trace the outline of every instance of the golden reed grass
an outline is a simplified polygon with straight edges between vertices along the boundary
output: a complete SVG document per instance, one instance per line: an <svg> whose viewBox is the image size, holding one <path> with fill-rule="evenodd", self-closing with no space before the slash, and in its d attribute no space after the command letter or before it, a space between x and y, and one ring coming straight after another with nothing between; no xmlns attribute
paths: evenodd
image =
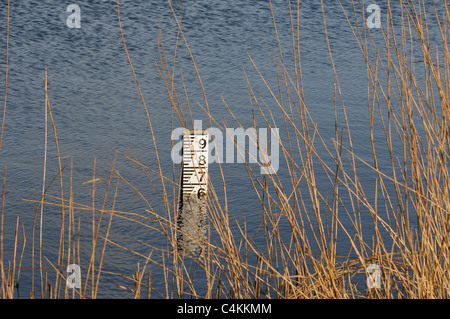
<svg viewBox="0 0 450 319"><path fill-rule="evenodd" d="M140 256L145 263L132 274L114 274L129 279L130 286L120 285L130 297L192 298L447 298L450 292L449 263L449 120L450 55L447 45L449 31L450 11L446 0L442 19L434 5L435 21L428 20L424 0L404 0L396 4L399 23L395 23L390 2L386 4L385 21L381 29L384 41L383 48L377 46L359 13L364 7L353 4L353 13L349 14L341 7L365 61L367 78L367 98L370 140L373 161L369 161L355 151L343 96L329 41L323 0L322 9L324 30L335 79L333 94L336 126L333 139L329 142L322 136L305 103L301 65L300 1L288 1L292 63L287 62L278 33L275 12L270 4L277 46L272 55L277 76L275 88L265 79L250 55L249 59L272 99L272 109L261 99L244 71L252 111L262 116L266 127L279 127L286 131L286 138L280 141L282 160L289 173L288 182L276 174L260 176L245 162L246 170L260 204L261 222L257 235L248 232L246 222L240 223L229 219L225 177L220 164L221 181L209 181L209 193L206 199L207 233L187 233L178 225L180 186L176 165L168 178L162 171L149 111L137 78L121 26L119 0L117 10L124 48L150 125L157 162L157 169L147 166L132 154L116 153L139 167L159 194L163 210L154 210L156 198L149 200L112 165L101 208L95 205L95 162L92 179L92 205L76 203L73 198L71 181L68 200L63 190L61 157L58 150L58 173L44 190L35 212L35 226L39 208L51 205L60 207L62 222L57 261L47 260L57 274L54 282L40 272L40 296L54 298L97 298L100 275L111 272L102 268L106 246L113 245ZM204 100L198 104L209 118L209 125L222 127L211 114L203 82L182 27L183 3L168 3L178 27L176 46L169 55L160 32L158 70L170 101L173 117L171 125L189 127L194 124L188 91L181 69L176 73L177 47L184 45L190 57ZM80 244L70 235L77 233L74 210L92 213L92 247L81 289L69 290L64 286L66 265L80 262ZM167 238L166 247L143 243L153 251L147 256L110 239L109 234L113 217L141 225ZM17 219L13 248L14 257L7 267L3 260L3 209L2 205L0 245L1 298L14 298L14 286L20 274L23 251L17 262L19 223ZM129 185L148 206L145 214L119 211L114 208L119 182ZM201 253L190 257L177 249L179 234L201 243ZM380 269L381 287L369 289L364 283L372 263ZM376 176L372 195L363 188L364 181L357 168L361 165ZM148 264L162 268L164 287L154 288L151 270L145 275ZM430 46L430 25L437 25L441 37L436 45ZM114 177L116 181L112 208L106 208L106 202ZM45 89L46 102L56 143L57 134L51 111L48 94ZM363 214L369 214L372 221L370 237L365 232L368 226L363 224ZM59 196L47 194L49 187L59 179ZM350 250L343 254L337 238L345 236ZM34 290L34 269L43 268L41 260L38 268L33 264L31 298L40 297ZM319 185L319 172L327 177L330 185ZM337 130L338 113L343 115L344 128ZM281 112L283 123L275 123L274 112ZM238 125L243 126L223 99L224 104ZM375 134L376 126L383 128L384 140ZM387 160L391 167L379 165ZM67 230L65 220L67 211L69 221ZM101 217L109 215L106 225ZM23 247L27 238L23 229ZM103 244L96 255L98 242ZM35 252L33 226L32 243Z"/></svg>

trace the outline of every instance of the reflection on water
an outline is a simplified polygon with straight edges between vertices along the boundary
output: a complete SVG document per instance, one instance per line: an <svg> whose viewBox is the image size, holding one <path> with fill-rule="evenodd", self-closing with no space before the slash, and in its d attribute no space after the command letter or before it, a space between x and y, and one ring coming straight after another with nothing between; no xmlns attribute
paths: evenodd
<svg viewBox="0 0 450 319"><path fill-rule="evenodd" d="M179 230L177 239L178 247L178 252L191 256L198 256L203 250L205 240L206 228L206 201L205 197L189 196L183 195L180 200L178 222Z"/></svg>

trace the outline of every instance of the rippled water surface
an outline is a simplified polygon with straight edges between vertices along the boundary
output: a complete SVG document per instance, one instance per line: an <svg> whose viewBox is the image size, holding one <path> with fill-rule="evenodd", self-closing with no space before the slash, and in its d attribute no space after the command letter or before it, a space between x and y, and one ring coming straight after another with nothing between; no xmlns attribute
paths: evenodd
<svg viewBox="0 0 450 319"><path fill-rule="evenodd" d="M27 200L39 200L42 190L44 155L44 73L48 73L48 92L64 170L64 196L69 197L71 159L73 163L73 195L76 201L90 206L92 202L92 183L85 184L93 177L94 159L96 177L107 177L114 159L115 149L128 155L132 153L146 166L157 168L147 116L126 56L118 23L116 1L84 0L64 2L44 0L38 1L11 1L8 88L5 128L0 157L1 168L6 169L5 232L5 260L10 259L17 215L23 224L27 238L22 267L31 267L31 236L37 204ZM284 120L251 63L250 56L271 85L276 85L276 70L270 53L278 50L269 2L242 0L220 1L201 1L185 0L182 26L204 84L210 109L220 124L225 119L230 127L236 126L221 98L245 126L250 127L253 123L244 69L258 97L275 110L273 117L281 124ZM122 0L119 5L125 40L149 111L163 170L171 178L180 178L172 175L171 146L172 119L178 125L155 62L159 63L158 36L162 35L168 60L171 66L177 32L177 27L168 3L164 1ZM302 1L300 8L301 59L306 103L324 137L330 140L334 135L333 87L335 80L325 38L320 1ZM370 158L366 86L366 69L362 55L339 5L332 0L324 6L330 42L357 151ZM250 232L259 224L261 215L259 202L253 191L244 166L240 164L228 164L223 166L225 172L230 219L247 220ZM143 259L110 243L106 249L99 297L126 297L131 295L116 285L130 285L130 281L113 273L131 276L136 269L136 263L144 264ZM110 237L112 241L146 255L152 250L141 242L162 248L167 246L162 236L136 224L113 218ZM180 39L175 68L178 84L182 70L194 116L207 124L207 118L200 105L204 106L204 99L187 51ZM139 167L119 155L115 165L122 176L133 184L157 210L163 208L157 192ZM47 205L44 210L43 255L55 262L60 235L61 209ZM288 65L292 55L288 6L286 1L272 0L279 35ZM143 214L148 205L126 183L121 182L115 209ZM49 125L48 151L46 183L50 183L59 168L53 130ZM6 30L7 4L4 0L0 5L0 50L1 74L5 75ZM91 211L77 211L75 218L80 221L80 236L89 239L92 234ZM68 28L66 8L73 2L81 7L81 28ZM23 270L20 275L21 296L29 296L30 270ZM162 274L158 267L148 264L155 286L162 285ZM95 201L97 207L102 205L106 181L98 183ZM211 179L221 181L217 164L210 164ZM48 194L59 195L59 176ZM279 177L288 179L288 169L280 163ZM360 177L369 189L373 181L362 171ZM382 34L372 29L373 40L381 44ZM176 14L181 15L180 6L174 1ZM0 80L2 90L6 87L3 75ZM54 274L49 263L45 263L49 273ZM352 13L352 6L344 4L345 9ZM112 192L106 203L111 207ZM89 256L81 256L87 264ZM174 171L179 175L179 164Z"/></svg>

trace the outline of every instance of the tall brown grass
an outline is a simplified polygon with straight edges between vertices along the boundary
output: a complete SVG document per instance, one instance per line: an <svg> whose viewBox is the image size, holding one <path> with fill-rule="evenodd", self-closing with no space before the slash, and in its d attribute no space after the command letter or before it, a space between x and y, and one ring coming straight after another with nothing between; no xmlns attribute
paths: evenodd
<svg viewBox="0 0 450 319"><path fill-rule="evenodd" d="M286 137L280 140L282 165L290 172L287 182L276 174L260 176L249 163L244 163L256 198L260 202L261 224L257 234L249 233L246 223L230 220L226 184L222 168L218 163L222 180L209 181L205 212L206 232L185 232L178 222L180 194L179 167L175 166L169 175L164 174L160 163L155 135L151 129L158 168L148 167L132 154L116 153L139 167L159 193L163 210L153 210L155 198L148 199L112 165L101 208L95 205L95 162L92 179L92 204L82 204L74 202L70 183L69 197L63 192L62 167L58 151L59 173L47 187L60 180L60 197L44 193L36 209L36 222L40 205L61 207L62 224L57 261L49 262L54 268L57 278L52 282L40 272L41 296L53 298L95 298L100 290L99 277L109 271L102 268L106 245L114 245L142 257L144 265L131 274L116 274L128 278L130 285L121 287L133 297L193 298L445 298L449 296L449 179L448 175L450 56L447 44L450 11L446 1L442 19L434 6L436 19L431 22L425 13L425 0L406 0L396 4L401 23L395 23L390 1L386 6L382 28L384 47L377 47L364 21L365 7L353 3L353 13L343 12L366 63L369 130L373 161L369 161L355 150L344 100L329 41L324 4L322 0L323 25L336 82L333 92L336 124L334 138L329 141L322 136L305 103L301 64L300 1L289 1L291 50L294 67L286 62L276 23L276 14L270 2L274 29L278 42L273 54L277 85L272 87L249 55L255 71L271 96L275 107L271 109L259 99L250 80L246 77L251 106L264 119L263 123L254 122L255 126L279 127ZM182 44L187 49L203 94L203 101L197 103L209 118L209 126L225 126L216 120L210 108L202 79L182 27L182 3L178 11L168 2L178 28L177 45L169 54L160 32L158 69L174 114L172 126L192 127L193 121L192 108L182 70L176 73L177 47ZM82 287L71 291L64 287L66 265L80 261L80 242L70 241L77 228L73 212L77 210L92 212L92 248ZM149 256L110 240L109 233L113 217L139 224L167 238L166 248L142 242L153 250ZM6 270L3 258L3 213L2 209L0 252L1 294L2 298L13 298L16 279L21 263L17 261L19 224L17 220L13 260ZM149 206L145 214L118 211L114 208L119 182L129 185ZM380 268L381 287L369 289L365 284L371 263ZM161 268L164 275L164 288L156 288L152 283L152 271L143 276L149 264ZM180 235L197 243L201 250L192 256L178 249ZM372 194L362 187L365 182L359 174L361 165L376 176ZM151 127L150 115L122 33L123 44ZM430 45L430 29L434 24L442 35L437 44ZM114 176L117 180L111 209L105 205ZM46 90L46 102L56 142L57 134ZM367 227L363 222L365 211L371 216L370 235L365 234ZM349 249L343 254L337 236L346 238ZM330 185L320 185L318 172L328 179ZM274 112L282 113L283 123L275 123ZM384 140L375 134L376 126L383 128ZM344 126L338 131L338 114L342 114ZM242 125L223 99L237 125ZM380 166L379 162L386 162L386 155L391 167ZM116 2L120 26L120 5ZM64 227L68 211L69 228ZM103 215L110 216L105 225ZM100 243L100 256L95 252ZM99 234L102 226L106 235ZM39 297L32 289L32 297ZM34 227L32 238L34 254Z"/></svg>

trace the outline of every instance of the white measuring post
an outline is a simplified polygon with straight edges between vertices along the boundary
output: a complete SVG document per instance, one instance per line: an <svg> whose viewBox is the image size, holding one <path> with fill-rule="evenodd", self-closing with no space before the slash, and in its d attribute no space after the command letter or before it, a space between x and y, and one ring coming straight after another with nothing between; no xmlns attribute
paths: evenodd
<svg viewBox="0 0 450 319"><path fill-rule="evenodd" d="M183 196L198 196L199 198L207 194L208 170L208 148L209 138L207 130L185 130L183 137L183 151L182 182Z"/></svg>

